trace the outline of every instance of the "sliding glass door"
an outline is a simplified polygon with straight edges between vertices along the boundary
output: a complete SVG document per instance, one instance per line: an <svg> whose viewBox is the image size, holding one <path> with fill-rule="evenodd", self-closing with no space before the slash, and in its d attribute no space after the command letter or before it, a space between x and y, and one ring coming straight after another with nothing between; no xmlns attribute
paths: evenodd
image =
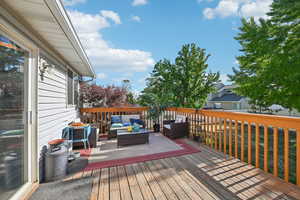
<svg viewBox="0 0 300 200"><path fill-rule="evenodd" d="M28 102L26 98L29 85L27 77L29 65L29 52L20 46L14 41L0 32L0 199L4 200L8 199L20 189L28 180L28 159L27 157L28 153L27 130L28 115L27 111L28 107Z"/></svg>

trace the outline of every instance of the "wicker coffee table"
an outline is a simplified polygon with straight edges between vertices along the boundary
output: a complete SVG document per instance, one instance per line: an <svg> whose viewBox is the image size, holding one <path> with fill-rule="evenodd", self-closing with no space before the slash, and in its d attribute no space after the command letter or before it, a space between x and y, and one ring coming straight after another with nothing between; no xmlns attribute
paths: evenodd
<svg viewBox="0 0 300 200"><path fill-rule="evenodd" d="M151 131L146 129L142 129L138 132L129 132L125 130L118 130L117 133L117 144L118 148L120 146L132 145L143 144L149 143L149 133L153 132Z"/></svg>

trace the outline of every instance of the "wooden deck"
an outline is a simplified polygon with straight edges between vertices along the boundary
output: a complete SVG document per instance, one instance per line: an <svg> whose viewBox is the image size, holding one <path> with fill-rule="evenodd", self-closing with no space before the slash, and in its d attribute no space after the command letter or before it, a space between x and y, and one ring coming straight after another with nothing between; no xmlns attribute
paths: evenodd
<svg viewBox="0 0 300 200"><path fill-rule="evenodd" d="M121 200L134 199L132 200L161 199L165 200L174 199L192 199L190 200L200 199L206 200L215 199L300 199L300 188L294 185L287 183L280 179L233 158L226 157L221 153L215 151L203 145L200 145L201 152L194 154L134 164L100 169L79 173L73 176L73 179L79 179L85 177L90 177L91 183L91 192L88 198L92 200Z"/></svg>

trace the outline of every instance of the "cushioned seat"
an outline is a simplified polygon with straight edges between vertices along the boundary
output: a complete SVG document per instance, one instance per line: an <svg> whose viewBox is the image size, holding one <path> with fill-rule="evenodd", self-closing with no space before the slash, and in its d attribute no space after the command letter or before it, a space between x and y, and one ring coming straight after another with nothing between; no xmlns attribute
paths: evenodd
<svg viewBox="0 0 300 200"><path fill-rule="evenodd" d="M187 137L189 132L189 125L187 119L187 117L182 115L177 115L176 118L176 120L164 120L163 123L163 133L164 135L173 139L183 137Z"/></svg>
<svg viewBox="0 0 300 200"><path fill-rule="evenodd" d="M171 129L171 125L167 124L163 126L165 127L163 128Z"/></svg>

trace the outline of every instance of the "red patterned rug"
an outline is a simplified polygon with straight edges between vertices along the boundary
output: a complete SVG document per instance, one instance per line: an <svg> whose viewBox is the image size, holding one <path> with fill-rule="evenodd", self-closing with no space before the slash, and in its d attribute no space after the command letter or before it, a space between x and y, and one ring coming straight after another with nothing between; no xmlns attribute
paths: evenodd
<svg viewBox="0 0 300 200"><path fill-rule="evenodd" d="M165 158L178 156L195 153L200 152L200 150L186 143L181 139L176 139L178 140L172 140L182 147L182 149L173 151L159 153L140 156L123 158L121 159L111 160L93 163L88 164L83 171L87 171L97 169L105 168L114 166L125 165L153 160L161 159ZM82 156L89 156L91 152L90 150L84 150L80 151Z"/></svg>

